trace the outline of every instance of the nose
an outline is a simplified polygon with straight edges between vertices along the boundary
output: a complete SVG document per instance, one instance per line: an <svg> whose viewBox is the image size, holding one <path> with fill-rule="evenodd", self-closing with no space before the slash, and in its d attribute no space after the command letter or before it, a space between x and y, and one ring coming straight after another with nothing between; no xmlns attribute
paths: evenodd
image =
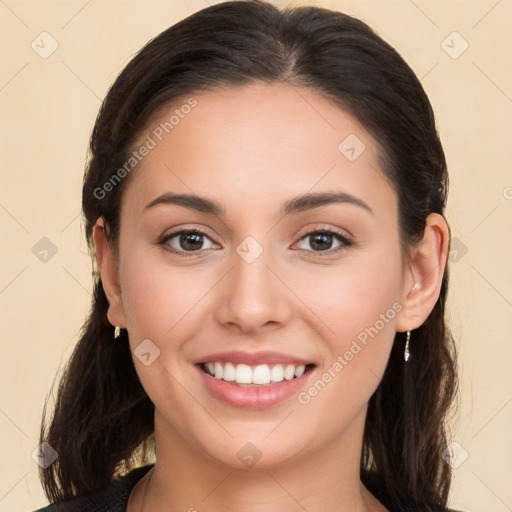
<svg viewBox="0 0 512 512"><path fill-rule="evenodd" d="M233 254L233 265L231 270L225 277L219 290L218 303L216 310L216 318L225 328L247 334L255 334L262 329L278 329L289 321L292 311L292 294L279 276L279 272L267 254L267 250L263 252L255 261L248 262L237 254Z"/></svg>

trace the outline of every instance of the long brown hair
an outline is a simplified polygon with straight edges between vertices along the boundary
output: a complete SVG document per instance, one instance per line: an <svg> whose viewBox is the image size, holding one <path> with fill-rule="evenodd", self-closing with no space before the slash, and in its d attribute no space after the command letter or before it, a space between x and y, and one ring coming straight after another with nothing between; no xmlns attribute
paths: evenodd
<svg viewBox="0 0 512 512"><path fill-rule="evenodd" d="M444 215L448 186L445 157L436 129L433 111L419 80L397 52L362 21L336 11L315 7L281 9L260 0L222 2L204 9L175 24L147 43L118 76L103 102L91 136L90 153L83 184L83 211L87 239L93 261L94 289L90 314L59 384L52 418L46 425L46 403L41 428L41 442L46 441L59 453L56 461L40 473L45 492L52 503L96 492L118 476L147 460L153 449L154 409L136 374L125 329L116 343L107 316L108 303L94 260L92 228L101 215L110 228L110 243L117 249L120 201L130 175L114 183L113 175L127 162L136 143L155 114L193 94L216 87L238 86L261 80L266 83L282 82L311 89L356 117L380 145L383 170L398 195L400 238L404 252L422 238L426 217L433 212ZM448 290L448 271L446 267L438 301L424 324L413 332L412 347L413 356L406 365L403 359L404 333L397 333L384 377L370 400L365 428L361 461L361 479L372 489L377 483L397 505L418 506L423 512L442 510L447 504L452 469L441 457L447 446L446 417L457 391L455 344L445 322L445 303ZM104 183L115 184L106 190Z"/></svg>

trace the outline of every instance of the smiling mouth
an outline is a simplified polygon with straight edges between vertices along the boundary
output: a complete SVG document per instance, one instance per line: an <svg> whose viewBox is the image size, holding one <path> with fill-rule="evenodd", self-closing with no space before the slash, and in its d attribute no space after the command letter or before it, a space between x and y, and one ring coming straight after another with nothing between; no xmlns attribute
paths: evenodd
<svg viewBox="0 0 512 512"><path fill-rule="evenodd" d="M228 362L207 362L198 365L204 373L219 380L225 381L235 385L249 387L258 387L272 385L285 381L290 381L300 377L311 370L316 365L312 364L301 365L289 364L277 364L271 365L263 364L252 366L244 364L236 364Z"/></svg>

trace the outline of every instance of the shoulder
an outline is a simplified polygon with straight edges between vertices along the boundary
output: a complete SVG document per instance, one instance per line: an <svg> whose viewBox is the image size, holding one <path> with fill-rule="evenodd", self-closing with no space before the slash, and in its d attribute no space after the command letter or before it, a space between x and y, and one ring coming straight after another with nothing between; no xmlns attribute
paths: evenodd
<svg viewBox="0 0 512 512"><path fill-rule="evenodd" d="M137 483L153 466L153 464L133 469L127 474L115 480L105 488L93 495L85 497L78 497L72 500L68 501L51 504L33 512L126 512L126 509L131 491Z"/></svg>

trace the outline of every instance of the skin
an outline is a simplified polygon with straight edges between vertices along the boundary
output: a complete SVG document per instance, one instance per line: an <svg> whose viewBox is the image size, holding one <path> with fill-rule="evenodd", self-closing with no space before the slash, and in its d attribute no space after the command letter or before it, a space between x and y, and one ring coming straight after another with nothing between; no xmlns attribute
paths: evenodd
<svg viewBox="0 0 512 512"><path fill-rule="evenodd" d="M132 350L148 337L160 350L160 356L148 367L133 357L138 375L155 408L155 433L158 458L145 503L145 510L273 511L349 512L386 510L363 486L359 478L359 464L368 400L380 383L396 333L415 329L425 321L438 299L450 238L445 219L436 213L428 216L422 241L410 250L410 260L402 260L399 242L397 196L379 168L377 143L357 120L312 91L284 85L254 84L242 87L211 91L194 96L199 104L147 155L130 179L122 200L118 261L106 241L103 219L99 219L93 231L98 265L110 305L108 316L111 323L127 329ZM316 364L304 389L320 378L366 327L372 326L395 303L402 308L308 404L300 404L295 396L267 409L241 410L218 401L205 387L192 362L211 353L231 350L258 351L273 350L305 358ZM349 193L364 201L374 213L351 203L334 203L282 217L280 209L285 200L310 192L339 192ZM165 203L145 210L146 205L165 192L194 194L217 201L225 210L223 217ZM206 229L203 249L185 258L164 248L186 251L177 237L163 246L157 240L178 228ZM306 233L316 233L320 228L336 230L355 241L347 248L333 237L331 249L315 249ZM349 134L355 134L367 147L357 159L351 162L337 148ZM235 251L247 236L253 237L264 251L250 264ZM236 455L248 441L255 445L262 458L250 469ZM136 486L127 509L131 512L140 510L149 475ZM414 331L410 348L414 358Z"/></svg>

